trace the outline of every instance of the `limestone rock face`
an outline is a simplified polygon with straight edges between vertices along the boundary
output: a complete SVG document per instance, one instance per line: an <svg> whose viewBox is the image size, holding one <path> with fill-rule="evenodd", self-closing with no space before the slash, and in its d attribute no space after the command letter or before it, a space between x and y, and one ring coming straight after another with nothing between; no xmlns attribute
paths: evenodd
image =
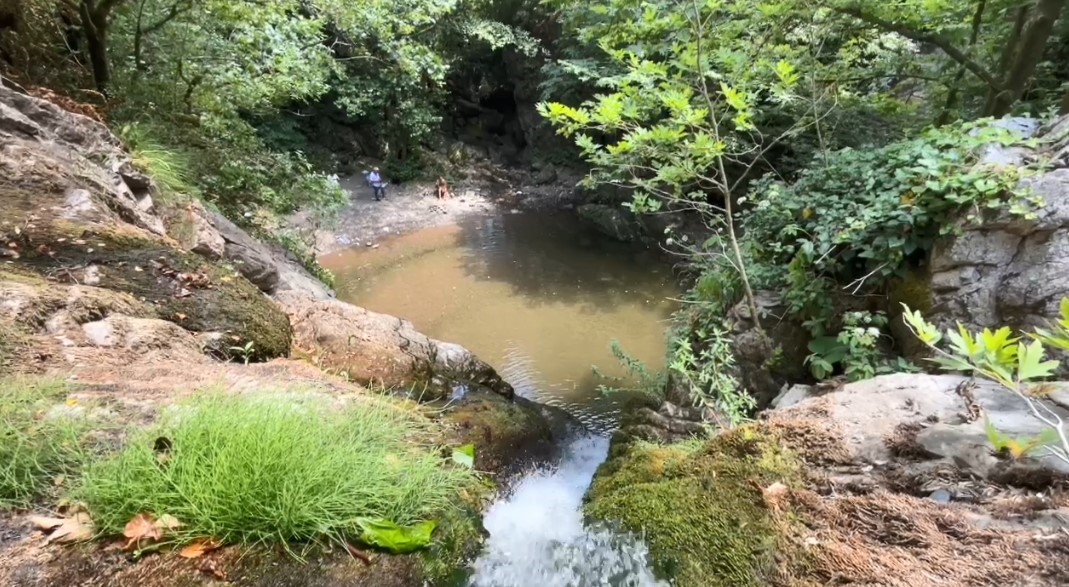
<svg viewBox="0 0 1069 587"><path fill-rule="evenodd" d="M279 273L276 260L266 246L254 239L246 232L219 214L208 213L207 220L220 234L225 243L223 256L234 264L239 272L262 291L270 294L277 290L279 283Z"/></svg>
<svg viewBox="0 0 1069 587"><path fill-rule="evenodd" d="M1027 475L1045 478L1069 477L1069 464L1041 451L1014 462L995 455L985 432L985 421L989 421L1000 433L1015 439L1036 437L1049 427L1034 416L1024 401L996 384L950 375L893 374L848 384L837 390L818 397L812 397L772 412L775 419L819 420L826 429L838 432L852 460L878 467L894 463L903 453L909 453L915 461L905 466L916 474L934 467L952 467L968 475L996 482ZM1054 401L1046 406L1063 418L1069 417L1069 410Z"/></svg>
<svg viewBox="0 0 1069 587"><path fill-rule="evenodd" d="M461 346L432 339L418 332L410 322L391 316L377 313L335 300L315 300L296 292L288 292L275 296L288 313L296 333L295 345L304 352L309 352L325 367L348 374L349 379L369 385L380 385L389 388L405 387L416 397L427 400L451 396L457 386L470 385L486 387L510 399L514 390L488 365Z"/></svg>
<svg viewBox="0 0 1069 587"><path fill-rule="evenodd" d="M1015 165L1034 157L1051 157L1054 169L1023 179L1022 186L1044 202L1035 219L1027 220L1003 213L973 225L963 225L960 233L937 244L929 259L931 291L931 319L945 327L959 321L971 329L1007 325L1019 329L1030 330L1057 315L1061 298L1069 295L1069 167L1069 116L1058 121L1041 136L1045 148L1039 153L995 153L986 158L990 163Z"/></svg>
<svg viewBox="0 0 1069 587"><path fill-rule="evenodd" d="M12 263L5 267L20 278L2 279L36 291L32 298L48 301L36 310L54 329L69 321L60 314L80 314L77 300L56 297L74 287L93 287L129 295L143 307L132 317L163 319L191 332L216 332L225 334L232 345L254 344L256 358L265 359L285 355L290 351L290 328L284 313L247 280L210 261L220 250L219 237L210 226L192 226L202 256L191 254L165 232L165 226L152 201L153 181L134 168L128 155L107 128L92 119L63 110L49 102L0 87L0 211L0 236L7 245L0 254ZM76 323L106 319L110 312L102 311ZM29 329L40 329L48 324L30 324Z"/></svg>

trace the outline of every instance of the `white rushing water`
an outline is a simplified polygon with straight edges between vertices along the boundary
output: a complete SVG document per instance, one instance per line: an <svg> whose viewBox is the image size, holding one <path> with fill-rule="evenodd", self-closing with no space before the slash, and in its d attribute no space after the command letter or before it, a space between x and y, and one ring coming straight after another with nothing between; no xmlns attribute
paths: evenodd
<svg viewBox="0 0 1069 587"><path fill-rule="evenodd" d="M585 436L570 443L565 449L561 464L557 469L530 473L520 481L511 494L492 505L485 517L484 524L490 535L485 551L475 564L469 587L667 587L667 583L657 581L649 570L645 545L633 537L618 535L603 529L585 527L580 509L583 496L598 466L605 458L608 448L608 438Z"/></svg>

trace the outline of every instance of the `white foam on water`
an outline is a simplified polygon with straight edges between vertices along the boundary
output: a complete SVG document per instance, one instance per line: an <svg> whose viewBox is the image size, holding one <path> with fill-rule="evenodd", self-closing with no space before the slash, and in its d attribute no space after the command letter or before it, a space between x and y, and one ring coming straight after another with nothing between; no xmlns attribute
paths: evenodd
<svg viewBox="0 0 1069 587"><path fill-rule="evenodd" d="M580 509L583 495L589 485L598 466L606 458L609 439L587 435L567 445L561 464L557 469L531 472L517 484L513 492L491 506L483 521L490 535L484 552L474 565L474 574L468 584L473 587L667 587L667 583L656 580L648 567L648 550L641 541L631 536L619 535L602 528L589 528L584 525Z"/></svg>

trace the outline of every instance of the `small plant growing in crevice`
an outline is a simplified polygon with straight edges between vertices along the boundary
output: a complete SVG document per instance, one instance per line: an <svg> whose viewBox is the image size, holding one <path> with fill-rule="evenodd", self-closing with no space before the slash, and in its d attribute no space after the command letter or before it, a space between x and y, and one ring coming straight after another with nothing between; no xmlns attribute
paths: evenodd
<svg viewBox="0 0 1069 587"><path fill-rule="evenodd" d="M857 381L874 377L879 374L917 371L916 367L903 358L890 359L879 348L880 337L884 336L889 322L885 314L881 312L854 311L843 314L841 330L834 336L823 335L823 322L818 320L806 321L805 326L815 335L808 345L811 354L805 359L811 373L818 380L828 379L839 367L848 381Z"/></svg>
<svg viewBox="0 0 1069 587"><path fill-rule="evenodd" d="M239 346L231 346L228 350L231 356L242 358L244 364L248 365L255 356L256 353L254 341L248 341L245 345Z"/></svg>
<svg viewBox="0 0 1069 587"><path fill-rule="evenodd" d="M936 354L931 360L946 370L967 372L993 381L1025 402L1032 415L1050 430L1033 439L1015 439L1004 436L989 424L987 428L989 439L996 451L1007 452L1016 459L1041 447L1060 460L1069 463L1069 431L1063 418L1042 400L1048 386L1035 385L1051 376L1059 366L1059 361L1047 359L1045 345L1061 349L1069 349L1069 297L1061 301L1060 318L1048 329L1039 329L1030 336L1032 342L1027 342L1006 327L974 333L959 324L957 330L948 330L944 335L918 312L911 310L904 304L903 319L919 340Z"/></svg>

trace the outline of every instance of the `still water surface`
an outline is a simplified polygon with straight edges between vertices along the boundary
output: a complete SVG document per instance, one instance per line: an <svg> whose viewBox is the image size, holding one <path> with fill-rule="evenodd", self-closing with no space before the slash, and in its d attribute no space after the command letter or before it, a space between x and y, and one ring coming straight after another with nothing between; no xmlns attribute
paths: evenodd
<svg viewBox="0 0 1069 587"><path fill-rule="evenodd" d="M617 339L626 352L656 369L663 365L665 322L676 306L670 299L678 294L670 268L648 251L637 250L592 233L571 216L506 212L466 218L457 225L428 229L380 242L378 248L358 247L322 258L321 263L336 274L339 298L367 308L408 319L429 336L463 345L492 365L521 395L563 408L595 431L609 431L615 422L617 400L598 394L597 385L606 381L592 373L592 365L608 376L624 375L610 351L610 342Z"/></svg>

